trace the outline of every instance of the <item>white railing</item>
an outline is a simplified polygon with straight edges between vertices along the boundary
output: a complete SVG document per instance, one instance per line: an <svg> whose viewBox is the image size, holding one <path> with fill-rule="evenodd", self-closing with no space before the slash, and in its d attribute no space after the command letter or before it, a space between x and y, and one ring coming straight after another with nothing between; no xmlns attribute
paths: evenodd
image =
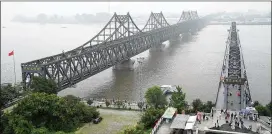
<svg viewBox="0 0 272 134"><path fill-rule="evenodd" d="M151 132L151 134L156 134L156 133L160 126L163 120L162 116L158 121L153 128Z"/></svg>

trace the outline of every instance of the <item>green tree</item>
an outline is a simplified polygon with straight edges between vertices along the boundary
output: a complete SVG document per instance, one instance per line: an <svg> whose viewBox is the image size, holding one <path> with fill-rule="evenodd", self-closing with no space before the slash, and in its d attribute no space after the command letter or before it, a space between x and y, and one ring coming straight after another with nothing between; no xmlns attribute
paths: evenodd
<svg viewBox="0 0 272 134"><path fill-rule="evenodd" d="M54 94L38 93L33 93L19 102L17 106L13 110L11 113L12 115L16 115L16 114L21 116L25 119L33 124L35 128L39 128L44 127L51 131L59 131L70 132L76 129L80 124L91 120L91 118L97 117L99 114L95 108L86 106L84 103L77 101L76 97L70 96L62 98Z"/></svg>
<svg viewBox="0 0 272 134"><path fill-rule="evenodd" d="M188 103L185 101L185 98L186 94L181 92L182 88L179 86L176 87L177 91L177 92L172 93L170 104L172 106L176 108L177 108L178 112L179 113L180 113L187 108Z"/></svg>
<svg viewBox="0 0 272 134"><path fill-rule="evenodd" d="M164 108L165 106L166 105L167 105L166 97L164 96L162 91L161 91L160 87L156 86L154 86L150 88L146 91L145 95L145 99L146 99L148 105L153 107L156 108Z"/></svg>
<svg viewBox="0 0 272 134"><path fill-rule="evenodd" d="M271 116L272 112L271 114L272 110L272 101L270 101L266 106L266 108L268 111L269 116Z"/></svg>
<svg viewBox="0 0 272 134"><path fill-rule="evenodd" d="M258 106L259 105L261 104L257 101L254 101L253 106L254 107Z"/></svg>
<svg viewBox="0 0 272 134"><path fill-rule="evenodd" d="M207 101L207 102L203 104L201 109L205 112L207 113L211 112L212 107L213 107L216 105L211 102L213 101Z"/></svg>
<svg viewBox="0 0 272 134"><path fill-rule="evenodd" d="M142 122L144 124L144 128L147 129L152 127L155 123L155 121L159 119L163 114L165 110L163 109L148 108L144 113L141 118L141 124Z"/></svg>
<svg viewBox="0 0 272 134"><path fill-rule="evenodd" d="M42 92L50 94L57 94L58 90L57 84L53 80L44 78L45 77L39 77L35 76L34 75L33 80L30 87L32 88L34 92Z"/></svg>
<svg viewBox="0 0 272 134"><path fill-rule="evenodd" d="M20 94L17 89L10 84L6 85L8 86L1 86L1 90L0 101L0 105L1 109L5 107L6 103L7 104L19 96Z"/></svg>
<svg viewBox="0 0 272 134"><path fill-rule="evenodd" d="M199 99L195 99L194 101L193 99L192 105L194 112L198 111L202 111L203 107L203 104L201 100Z"/></svg>
<svg viewBox="0 0 272 134"><path fill-rule="evenodd" d="M269 114L269 112L267 108L260 104L255 107L255 108L258 112L258 114L264 116L268 116Z"/></svg>

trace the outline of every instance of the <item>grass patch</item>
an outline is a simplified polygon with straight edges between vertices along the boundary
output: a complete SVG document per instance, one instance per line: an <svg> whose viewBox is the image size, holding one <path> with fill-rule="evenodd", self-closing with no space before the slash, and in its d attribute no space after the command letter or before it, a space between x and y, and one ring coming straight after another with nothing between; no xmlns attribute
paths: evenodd
<svg viewBox="0 0 272 134"><path fill-rule="evenodd" d="M103 119L99 124L87 123L82 127L78 129L75 133L76 134L110 134L108 133L114 134L118 133L120 130L124 129L125 126L132 125L136 125L137 123L140 119L140 112L134 111L117 110L105 109L98 109L100 113L101 117L103 117Z"/></svg>

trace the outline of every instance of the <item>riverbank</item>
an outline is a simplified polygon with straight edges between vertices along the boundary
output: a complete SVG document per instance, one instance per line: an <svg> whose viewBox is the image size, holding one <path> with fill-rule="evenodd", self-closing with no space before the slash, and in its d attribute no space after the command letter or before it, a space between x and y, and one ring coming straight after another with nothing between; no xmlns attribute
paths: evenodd
<svg viewBox="0 0 272 134"><path fill-rule="evenodd" d="M75 134L91 134L89 133L96 134L107 134L111 133L112 134L116 134L127 126L134 125L138 124L137 123L140 119L141 112L135 111L122 110L104 109L98 109L98 110L100 113L100 115L103 119L99 124L87 123L85 125L75 132Z"/></svg>

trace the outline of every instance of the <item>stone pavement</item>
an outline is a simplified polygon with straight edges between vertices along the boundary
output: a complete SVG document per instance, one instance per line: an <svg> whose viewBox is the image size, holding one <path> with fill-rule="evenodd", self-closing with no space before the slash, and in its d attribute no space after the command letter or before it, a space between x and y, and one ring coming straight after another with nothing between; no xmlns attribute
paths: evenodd
<svg viewBox="0 0 272 134"><path fill-rule="evenodd" d="M170 127L171 126L171 122L168 123L164 122L163 122L157 132L157 134L170 134L172 130Z"/></svg>

